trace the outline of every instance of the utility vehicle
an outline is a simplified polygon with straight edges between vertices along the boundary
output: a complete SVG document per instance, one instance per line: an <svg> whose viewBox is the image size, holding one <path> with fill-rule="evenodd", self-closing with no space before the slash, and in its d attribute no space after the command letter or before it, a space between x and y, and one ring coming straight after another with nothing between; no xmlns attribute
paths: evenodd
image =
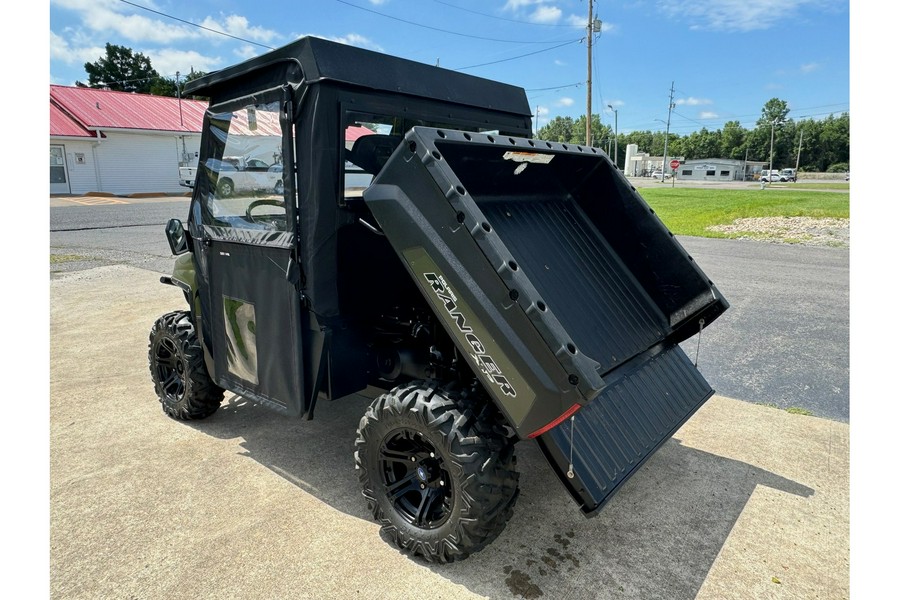
<svg viewBox="0 0 900 600"><path fill-rule="evenodd" d="M183 289L187 307L162 316L150 331L149 368L164 412L176 419L202 419L215 413L226 389L289 416L312 419L321 400L363 393L375 397L358 424L354 453L363 497L388 538L401 549L430 561L447 562L465 557L494 541L509 520L519 492L514 449L517 442L537 443L564 487L585 514L593 515L714 392L678 345L714 321L729 304L605 154L597 148L531 139L531 111L522 88L307 36L274 51L189 82L184 92L210 97L187 224L172 218L165 231L176 261L172 275L161 280ZM279 152L283 164L281 193L221 194L222 159L262 147Z"/></svg>

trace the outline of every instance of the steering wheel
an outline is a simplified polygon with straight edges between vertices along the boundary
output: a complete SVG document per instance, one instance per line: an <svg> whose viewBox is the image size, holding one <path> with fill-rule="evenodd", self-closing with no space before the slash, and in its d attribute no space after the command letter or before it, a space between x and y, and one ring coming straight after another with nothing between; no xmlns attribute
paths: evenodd
<svg viewBox="0 0 900 600"><path fill-rule="evenodd" d="M256 208L260 206L275 206L284 209L286 204L283 200L269 199L259 199L261 200L256 200L250 203L246 210L246 219L252 222L256 222L251 213ZM268 215L271 216L282 216L280 215Z"/></svg>

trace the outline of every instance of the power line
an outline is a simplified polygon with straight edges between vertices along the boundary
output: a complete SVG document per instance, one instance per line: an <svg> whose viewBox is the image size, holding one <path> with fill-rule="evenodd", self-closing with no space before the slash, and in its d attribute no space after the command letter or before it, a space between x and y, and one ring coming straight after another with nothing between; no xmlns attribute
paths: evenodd
<svg viewBox="0 0 900 600"><path fill-rule="evenodd" d="M447 34L479 40L506 43L529 44L539 44L554 43L551 41L517 40L500 39L478 36L439 28L407 20L348 2L345 0L335 0L335 1L348 6L367 12L400 22L411 25Z"/></svg>
<svg viewBox="0 0 900 600"><path fill-rule="evenodd" d="M119 0L121 2L139 9L165 17L191 26L247 43L265 48L273 51L276 48L243 38L210 28L158 11L134 3L127 0Z"/></svg>
<svg viewBox="0 0 900 600"><path fill-rule="evenodd" d="M583 41L584 37L580 39L574 40L548 48L504 59L463 67L456 68L455 70L464 70L501 63L549 51L579 42Z"/></svg>
<svg viewBox="0 0 900 600"><path fill-rule="evenodd" d="M564 89L572 87L578 87L585 84L585 82L579 82L571 84L557 86L553 86L542 88L535 88L525 89L526 92L538 91L557 90Z"/></svg>

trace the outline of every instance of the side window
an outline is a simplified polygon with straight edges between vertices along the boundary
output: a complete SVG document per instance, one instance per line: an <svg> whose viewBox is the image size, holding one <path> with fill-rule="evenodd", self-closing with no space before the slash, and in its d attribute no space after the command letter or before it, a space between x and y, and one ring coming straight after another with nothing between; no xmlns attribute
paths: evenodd
<svg viewBox="0 0 900 600"><path fill-rule="evenodd" d="M402 141L402 136L400 119L371 115L351 114L344 132L344 196L348 198L361 197L362 191L366 189L387 161L395 149Z"/></svg>
<svg viewBox="0 0 900 600"><path fill-rule="evenodd" d="M207 135L207 158L199 165L204 182L202 194L204 224L218 227L287 231L286 211L283 194L284 190L282 154L282 136L279 118L279 103L248 105L236 111L210 114Z"/></svg>
<svg viewBox="0 0 900 600"><path fill-rule="evenodd" d="M384 166L394 151L403 142L403 137L412 127L419 126L433 127L445 129L467 129L473 131L487 132L487 130L475 124L468 128L462 123L455 124L415 118L409 115L401 117L361 112L346 112L344 118L344 150L343 175L344 195L346 199L359 198Z"/></svg>

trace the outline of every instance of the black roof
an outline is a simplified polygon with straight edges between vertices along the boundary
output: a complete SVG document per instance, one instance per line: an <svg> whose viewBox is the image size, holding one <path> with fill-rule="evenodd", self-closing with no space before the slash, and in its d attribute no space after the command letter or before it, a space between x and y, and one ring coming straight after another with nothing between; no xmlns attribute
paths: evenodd
<svg viewBox="0 0 900 600"><path fill-rule="evenodd" d="M530 117L531 111L523 88L441 68L314 37L303 37L283 47L188 82L183 90L186 94L209 96L213 103L226 99L252 94L284 84L286 64L300 65L306 84L337 82L371 89L434 99L459 104L490 109ZM259 77L261 71L281 72L279 77Z"/></svg>

